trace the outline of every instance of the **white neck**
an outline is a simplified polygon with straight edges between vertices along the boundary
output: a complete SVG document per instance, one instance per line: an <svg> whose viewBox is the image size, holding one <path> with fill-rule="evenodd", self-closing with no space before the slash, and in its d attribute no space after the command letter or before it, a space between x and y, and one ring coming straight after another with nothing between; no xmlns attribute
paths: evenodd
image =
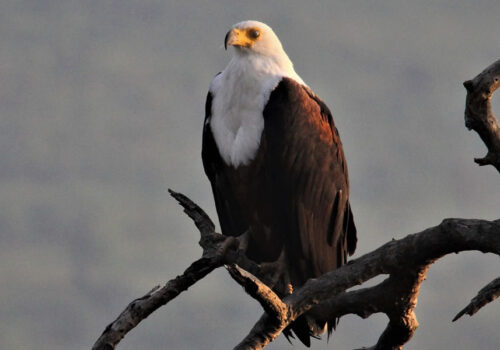
<svg viewBox="0 0 500 350"><path fill-rule="evenodd" d="M237 52L222 73L215 77L209 89L213 96L212 105L212 116L210 122L215 141L222 157L226 164L234 166L247 165L255 156L259 147L262 131L264 127L263 111L271 93L284 76L306 85L293 69L293 65L285 53L269 57L257 54L245 52Z"/></svg>

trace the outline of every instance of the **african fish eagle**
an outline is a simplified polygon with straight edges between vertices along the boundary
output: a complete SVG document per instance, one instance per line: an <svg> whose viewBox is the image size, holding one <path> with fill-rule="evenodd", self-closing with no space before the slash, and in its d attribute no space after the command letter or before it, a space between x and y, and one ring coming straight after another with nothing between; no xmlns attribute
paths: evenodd
<svg viewBox="0 0 500 350"><path fill-rule="evenodd" d="M222 234L230 236L238 236L249 258L258 263L276 263L279 273L269 276L268 284L279 296L285 296L311 278L317 277L346 263L347 257L354 252L357 240L349 199L348 172L341 142L328 107L304 82L294 69L277 36L268 25L255 21L245 21L234 25L225 38L225 47L234 46L234 54L226 68L212 80L206 102L206 115L204 124L202 154L204 169L211 183ZM306 314L294 322L290 327L305 345L310 346L310 337L324 332L328 321L328 329L335 325L335 320L316 320ZM292 336L290 329L285 329L285 335Z"/></svg>

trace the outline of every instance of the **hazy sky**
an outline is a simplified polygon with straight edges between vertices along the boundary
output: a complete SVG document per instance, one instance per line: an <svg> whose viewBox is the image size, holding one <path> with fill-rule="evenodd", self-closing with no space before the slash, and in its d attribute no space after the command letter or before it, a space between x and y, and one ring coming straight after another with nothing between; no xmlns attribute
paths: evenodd
<svg viewBox="0 0 500 350"><path fill-rule="evenodd" d="M351 201L359 234L358 257L387 241L434 226L447 217L498 219L500 215L500 177L493 167L478 168L472 160L487 153L478 136L463 127L465 91L462 84L500 57L500 4L499 0L439 1L380 0L376 1L221 1L83 0L7 1L0 1L0 349L89 349L102 331L131 300L179 274L200 255L197 230L166 191L168 187L187 194L216 219L210 186L202 170L200 152L205 96L212 77L226 66L232 52L223 50L224 35L232 24L247 19L262 20L274 28L302 78L331 108L344 145L351 179ZM262 313L260 306L249 298L222 270L214 272L170 304L159 310L124 339L118 349L229 349L240 341ZM447 257L431 267L422 289L416 311L420 326L407 349L500 349L500 302L493 303L473 317L465 317L452 325L451 320L486 283L499 276L499 257L477 253L466 253ZM375 344L388 319L378 314L365 321L353 316L343 318L331 342L314 341L314 349L351 349ZM289 345L281 336L269 349L284 349ZM500 115L500 97L495 97L494 107Z"/></svg>

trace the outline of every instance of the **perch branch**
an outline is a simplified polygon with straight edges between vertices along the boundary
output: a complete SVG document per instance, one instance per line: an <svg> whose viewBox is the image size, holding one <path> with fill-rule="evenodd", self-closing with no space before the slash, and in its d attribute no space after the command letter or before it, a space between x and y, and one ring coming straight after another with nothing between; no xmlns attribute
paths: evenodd
<svg viewBox="0 0 500 350"><path fill-rule="evenodd" d="M312 312L316 312L325 305L338 305L342 300L351 299L350 305L354 305L351 310L347 304L340 314L354 313L364 315L381 311L389 315L389 324L373 349L400 349L412 336L418 325L413 311L417 301L420 285L425 278L425 273L430 265L438 259L448 254L471 250L500 255L500 220L494 221L459 219L446 219L440 225L398 240L394 240L338 269L330 272L316 279L312 279L292 294L283 299L289 309L287 317L282 317L278 320L274 319L268 314L264 314L241 343L235 349L261 349L280 334L283 329L305 312L318 305ZM380 274L389 274L390 277L377 286L354 292L344 292L348 289ZM364 303L367 311L360 311L359 305ZM332 316L340 316L338 312Z"/></svg>
<svg viewBox="0 0 500 350"><path fill-rule="evenodd" d="M265 310L264 314L236 349L261 349L274 339L292 322L305 312L309 312L329 320L351 313L366 317L375 312L385 312L389 317L389 323L376 345L369 349L400 349L412 336L418 324L413 312L420 285L430 264L446 254L468 250L475 250L500 254L500 220L494 221L455 219L447 219L437 226L399 240L394 240L340 268L315 279L311 279L303 286L282 300L255 276L261 275L261 267L248 259L238 247L239 243L237 238L220 235L214 231L214 225L204 211L184 195L171 191L172 196L183 206L186 213L195 223L201 234L200 244L203 248L203 255L180 276L170 281L162 288L157 287L144 296L133 301L106 329L92 349L113 349L126 334L154 311L174 298L216 268L226 265L234 279L244 286L250 295L259 301ZM499 295L496 279L479 293L484 300L474 305L485 304ZM376 286L355 291L345 291L380 274L389 275L387 279Z"/></svg>
<svg viewBox="0 0 500 350"><path fill-rule="evenodd" d="M481 166L488 165L493 165L500 173L500 125L498 121L495 117L491 107L491 98L496 89L500 86L500 60L498 60L484 70L474 78L463 83L467 91L465 113L465 125L469 130L473 129L477 132L488 149L487 155L483 158L475 158L475 162Z"/></svg>
<svg viewBox="0 0 500 350"><path fill-rule="evenodd" d="M243 286L246 292L260 303L266 313L272 317L277 318L287 314L287 307L277 295L266 285L257 278L246 271L240 268L236 265L229 265L227 268L233 279Z"/></svg>

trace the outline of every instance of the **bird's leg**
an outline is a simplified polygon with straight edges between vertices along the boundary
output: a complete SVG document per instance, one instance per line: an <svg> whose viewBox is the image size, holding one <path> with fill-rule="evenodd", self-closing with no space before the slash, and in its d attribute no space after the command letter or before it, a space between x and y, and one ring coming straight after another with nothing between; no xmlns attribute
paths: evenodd
<svg viewBox="0 0 500 350"><path fill-rule="evenodd" d="M225 259L226 254L228 250L233 250L238 248L239 246L239 240L232 236L228 236L224 241L218 248L216 254L216 256L220 258L221 259Z"/></svg>
<svg viewBox="0 0 500 350"><path fill-rule="evenodd" d="M237 237L233 236L228 236L225 240L220 246L217 251L217 255L223 259L228 250L234 250L238 249L243 251L245 254L248 247L248 243L250 234L250 229Z"/></svg>
<svg viewBox="0 0 500 350"><path fill-rule="evenodd" d="M246 250L247 252L249 242L250 234L251 229L248 229L242 234L238 236L239 244L239 249L246 253Z"/></svg>
<svg viewBox="0 0 500 350"><path fill-rule="evenodd" d="M293 290L292 286L290 282L290 278L286 268L286 258L284 248L279 257L276 261L264 263L261 264L261 270L264 276L270 276L265 278L264 282L277 293L281 297L291 294Z"/></svg>

